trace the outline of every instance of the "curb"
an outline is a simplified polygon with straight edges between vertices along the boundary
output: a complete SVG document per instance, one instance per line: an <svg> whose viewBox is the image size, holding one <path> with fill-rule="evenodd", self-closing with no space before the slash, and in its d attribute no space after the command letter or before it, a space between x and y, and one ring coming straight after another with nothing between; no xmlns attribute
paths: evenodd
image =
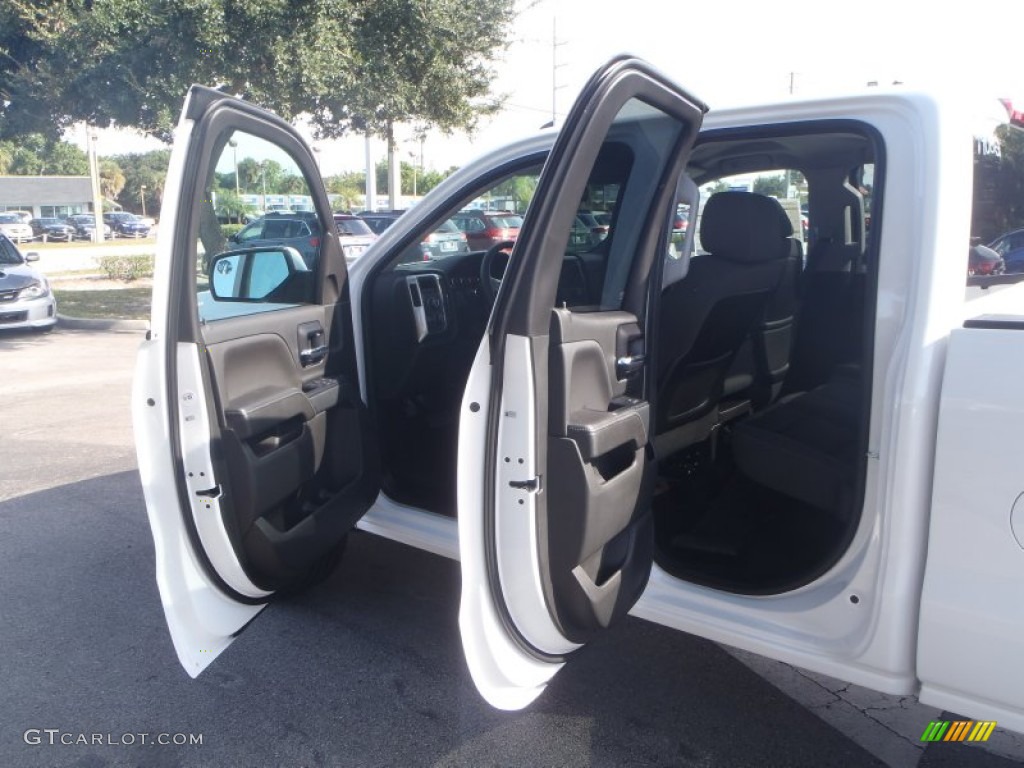
<svg viewBox="0 0 1024 768"><path fill-rule="evenodd" d="M57 313L58 327L66 329L83 330L141 331L149 331L149 321L145 320L123 319L100 319L71 317Z"/></svg>

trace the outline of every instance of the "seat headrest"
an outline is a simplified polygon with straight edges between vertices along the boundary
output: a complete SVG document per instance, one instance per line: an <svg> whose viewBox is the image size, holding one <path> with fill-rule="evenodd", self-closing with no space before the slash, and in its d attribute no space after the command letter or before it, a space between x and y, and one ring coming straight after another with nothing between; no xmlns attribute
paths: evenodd
<svg viewBox="0 0 1024 768"><path fill-rule="evenodd" d="M729 191L712 194L705 206L701 221L700 236L702 248L715 257L743 263L755 263L785 258L789 255L791 246L789 238L793 232L791 222L779 202L775 199L764 195L740 191Z"/></svg>

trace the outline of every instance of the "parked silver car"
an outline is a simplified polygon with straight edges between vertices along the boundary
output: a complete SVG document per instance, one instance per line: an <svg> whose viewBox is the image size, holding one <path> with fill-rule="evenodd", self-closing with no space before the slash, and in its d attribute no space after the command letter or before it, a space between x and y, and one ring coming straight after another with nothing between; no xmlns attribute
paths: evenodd
<svg viewBox="0 0 1024 768"><path fill-rule="evenodd" d="M38 260L39 256L35 253L23 255L7 236L0 234L0 329L32 328L42 330L50 330L57 322L56 303L48 282L30 263Z"/></svg>

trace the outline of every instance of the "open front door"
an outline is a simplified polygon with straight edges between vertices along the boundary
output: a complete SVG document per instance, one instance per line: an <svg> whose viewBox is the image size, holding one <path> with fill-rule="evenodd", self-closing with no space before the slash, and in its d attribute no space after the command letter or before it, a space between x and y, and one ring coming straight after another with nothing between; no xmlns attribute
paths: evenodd
<svg viewBox="0 0 1024 768"><path fill-rule="evenodd" d="M459 621L467 660L477 687L490 703L504 709L518 709L533 700L572 652L594 634L624 616L645 587L652 563L651 487L655 473L650 438L652 378L651 335L663 261L670 255L670 234L676 186L706 108L638 60L624 57L612 61L591 79L572 110L545 167L504 276L487 332L472 368L462 406L459 441L458 510L463 587ZM608 235L594 237L581 223L592 209L611 213Z"/></svg>
<svg viewBox="0 0 1024 768"><path fill-rule="evenodd" d="M155 544L157 580L168 624L180 662L193 677L209 664L278 590L293 590L327 572L340 554L346 534L375 498L378 486L367 418L357 392L345 263L327 198L310 150L292 128L271 114L197 85L189 93L175 139L162 207L153 295L152 330L139 351L133 394L133 417L140 471Z"/></svg>

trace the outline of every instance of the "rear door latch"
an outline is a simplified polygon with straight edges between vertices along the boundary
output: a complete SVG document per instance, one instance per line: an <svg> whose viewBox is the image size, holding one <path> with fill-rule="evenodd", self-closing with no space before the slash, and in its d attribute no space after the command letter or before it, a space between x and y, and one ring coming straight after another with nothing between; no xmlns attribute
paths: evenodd
<svg viewBox="0 0 1024 768"><path fill-rule="evenodd" d="M527 491L532 493L540 491L541 485L540 477L535 477L531 479L523 481L509 481L509 486L514 489Z"/></svg>

